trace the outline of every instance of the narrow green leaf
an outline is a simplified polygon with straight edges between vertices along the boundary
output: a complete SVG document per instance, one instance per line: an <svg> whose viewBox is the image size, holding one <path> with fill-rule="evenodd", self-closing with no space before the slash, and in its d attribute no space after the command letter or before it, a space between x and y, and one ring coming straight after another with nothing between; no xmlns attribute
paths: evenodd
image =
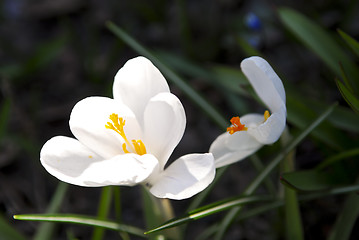
<svg viewBox="0 0 359 240"><path fill-rule="evenodd" d="M302 194L298 196L299 201L310 201L316 199L329 197L333 195L345 194L359 191L359 184L354 184L356 185L351 185L330 189L332 190L318 192ZM255 216L262 214L266 212L282 206L284 205L284 201L281 199L277 199L279 200L275 200L268 203L261 204L261 205L247 211L243 212L238 216L238 220L244 220L249 218Z"/></svg>
<svg viewBox="0 0 359 240"><path fill-rule="evenodd" d="M350 108L341 106L338 106L328 118L327 120L336 128L349 131L352 132L359 133L359 115L353 112ZM301 99L301 101L313 111L318 112L322 109L323 109L328 106L327 105L319 100L318 100Z"/></svg>
<svg viewBox="0 0 359 240"><path fill-rule="evenodd" d="M287 117L287 121L296 127L300 129L305 129L308 124L314 120L318 116L318 112L320 112L322 108L317 111L312 110L306 103L299 100L287 93L287 111L288 109ZM311 135L317 139L323 142L332 148L338 150L344 149L347 145L349 143L345 141L346 136L342 134L342 132L335 128L330 124L326 121L319 126L311 132ZM322 105L326 108L327 106Z"/></svg>
<svg viewBox="0 0 359 240"><path fill-rule="evenodd" d="M344 32L340 29L337 30L340 35L342 38L353 51L359 58L359 42L357 41L353 38Z"/></svg>
<svg viewBox="0 0 359 240"><path fill-rule="evenodd" d="M265 166L262 162L260 158L259 158L257 154L252 154L249 158L252 164L255 168L257 172L260 172L264 170ZM276 196L276 187L272 180L268 178L267 178L265 179L264 180L264 184L268 192L274 196L275 194Z"/></svg>
<svg viewBox="0 0 359 240"><path fill-rule="evenodd" d="M332 36L323 29L323 28L295 10L283 7L278 10L279 15L284 25L305 45L321 58L322 61L328 65L337 76L341 76L341 70L339 64L340 62L343 66L345 71L348 75L349 79L354 80L359 76L359 73L356 67L344 53L341 47L334 41ZM356 92L358 89L357 83L352 81L351 84Z"/></svg>
<svg viewBox="0 0 359 240"><path fill-rule="evenodd" d="M284 80L286 89L287 101L287 108L288 112L293 119L289 120L295 122L296 118L300 118L308 112L313 113L317 113L328 107L328 103L322 100L319 94L318 97L314 98L307 97L306 89L298 89L298 86L293 85L288 81ZM332 114L326 119L334 126L331 127L335 129L337 128L353 132L359 133L359 115L355 113L349 108L345 106L337 106L334 110ZM310 122L304 122L299 124L304 127ZM314 132L318 131L317 128ZM342 132L339 133L343 136ZM322 134L322 132L319 133Z"/></svg>
<svg viewBox="0 0 359 240"><path fill-rule="evenodd" d="M259 186L265 178L269 175L285 156L291 152L294 148L318 126L331 114L337 105L337 103L335 103L328 108L304 130L285 147L283 149L267 166L255 179L246 189L244 193L245 194L249 195L253 193Z"/></svg>
<svg viewBox="0 0 359 240"><path fill-rule="evenodd" d="M328 158L322 162L317 166L317 169L321 169L326 167L330 165L339 161L344 160L349 158L354 157L359 155L359 148L354 148L356 149L352 149L338 153L338 154Z"/></svg>
<svg viewBox="0 0 359 240"><path fill-rule="evenodd" d="M165 62L168 67L169 67L175 71L181 73L182 75L195 77L197 79L204 82L209 83L213 83L213 76L210 71L200 66L188 59L182 56L177 55L170 52L165 51L161 50L156 50L154 54L161 62Z"/></svg>
<svg viewBox="0 0 359 240"><path fill-rule="evenodd" d="M107 218L111 203L112 197L112 186L108 186L102 188L101 198L99 204L98 213L97 215L98 219L103 219L103 220ZM94 232L93 230L92 240L98 240L102 239L105 231L104 232L105 229L101 227L95 227Z"/></svg>
<svg viewBox="0 0 359 240"><path fill-rule="evenodd" d="M199 219L204 217L210 215L223 211L235 206L248 204L250 203L273 200L273 198L269 196L252 196L250 197L246 197L238 198L230 200L226 200L207 205L200 208L192 211L187 215L183 217L172 219L164 224L160 226L146 232L144 233L147 234L153 233L155 232L176 226L186 223L190 221Z"/></svg>
<svg viewBox="0 0 359 240"><path fill-rule="evenodd" d="M284 187L284 199L285 203L284 207L285 213L285 224L286 240L303 240L304 238L303 228L301 218L298 201L296 192L290 188ZM292 150L285 158L281 163L281 171L286 172L290 172L295 170L295 150ZM287 145L291 139L291 135L289 133L288 129L286 128L283 133L280 140L282 145Z"/></svg>
<svg viewBox="0 0 359 240"><path fill-rule="evenodd" d="M347 198L341 211L331 232L330 236L327 240L349 240L352 230L357 219L359 214L359 197L357 193L351 193Z"/></svg>
<svg viewBox="0 0 359 240"><path fill-rule="evenodd" d="M327 190L336 186L345 185L343 184L348 184L348 180L346 179L336 175L336 172L331 169L314 169L312 170L308 170L285 173L281 174L281 182L287 186L296 190L301 191L322 191Z"/></svg>
<svg viewBox="0 0 359 240"><path fill-rule="evenodd" d="M0 239L5 240L25 240L26 238L19 232L15 229L6 221L2 215L0 215Z"/></svg>
<svg viewBox="0 0 359 240"><path fill-rule="evenodd" d="M127 233L146 238L144 234L144 230L138 228L130 225L119 224L116 222L105 220L101 220L97 218L83 215L71 214L25 214L23 215L14 215L14 219L20 220L39 221L57 222L78 224L91 226L98 227L102 227L111 230L127 232Z"/></svg>
<svg viewBox="0 0 359 240"><path fill-rule="evenodd" d="M208 195L213 189L216 184L221 178L225 172L227 168L228 167L222 167L224 168L217 169L215 178L212 182L207 188L197 195L194 198L187 210L187 212L188 212L192 211L200 206L200 205Z"/></svg>
<svg viewBox="0 0 359 240"><path fill-rule="evenodd" d="M287 154L288 154L306 137L320 124L331 114L337 105L338 104L333 104L328 108L304 130L285 147L282 150L267 166L249 185L244 192L242 196L248 196L253 194L254 192L260 185L264 180L274 169ZM225 233L228 228L240 211L242 207L238 206L231 209L230 211L224 218L215 237L218 240L222 239Z"/></svg>
<svg viewBox="0 0 359 240"><path fill-rule="evenodd" d="M120 186L112 186L112 189L114 197L114 209L115 207L114 213L116 221L116 222L121 223L122 223L122 212L121 195L121 191ZM122 240L130 240L130 236L125 232L120 232L120 236L122 237Z"/></svg>
<svg viewBox="0 0 359 240"><path fill-rule="evenodd" d="M299 201L308 201L333 195L344 194L352 192L359 191L359 185L347 185L349 186L335 188L331 189L331 190L300 195L298 196ZM260 202L261 204L242 213L238 216L238 220L244 220L249 218L255 216L262 214L266 212L283 206L284 204L283 199L277 199L267 202ZM211 234L212 235L220 229L220 224L215 224L208 228L208 232L196 239L210 239ZM178 225L183 223L179 221L182 219L185 224L195 219L188 219L189 213L186 217L173 219L164 224L158 227L159 228L165 227L165 224L169 224L169 225L173 224L172 220L173 221L177 221ZM237 199L229 200L229 202L242 199L246 199L245 197L241 197ZM148 233L151 231L160 231L160 229L153 229L147 232ZM200 211L200 208L193 211L193 212ZM224 204L228 202L224 201L221 203ZM258 195L253 197L259 197ZM220 204L219 202L214 204ZM206 209L206 206L202 207ZM168 226L166 227L172 227Z"/></svg>
<svg viewBox="0 0 359 240"><path fill-rule="evenodd" d="M152 194L150 194L146 188L142 188L142 197L145 221L146 221L146 228L149 229L153 228L158 225L165 221L165 219L162 219L160 210L158 204L155 203L155 200ZM155 236L150 236L150 239L154 239L157 237Z"/></svg>
<svg viewBox="0 0 359 240"><path fill-rule="evenodd" d="M245 96L249 96L248 91L243 88L244 86L248 86L249 84L248 80L247 80L242 72L238 69L226 66L220 65L212 65L211 69L217 82L227 90L227 91L239 94Z"/></svg>
<svg viewBox="0 0 359 240"><path fill-rule="evenodd" d="M349 90L349 91L353 92L353 88L352 88L350 80L348 78L347 74L344 69L343 65L340 62L339 64L341 71L341 78L344 84Z"/></svg>
<svg viewBox="0 0 359 240"><path fill-rule="evenodd" d="M121 198L121 193L120 186L113 186L113 192L114 198L115 216L117 221L120 222L122 221L122 215Z"/></svg>
<svg viewBox="0 0 359 240"><path fill-rule="evenodd" d="M174 213L171 205L169 199L161 199L157 198L150 194L147 188L143 188L143 195L145 215L147 228L151 229L170 219L174 218ZM170 239L176 240L181 238L181 234L178 228L167 230L159 234L150 235L150 239L156 240L164 237L168 237Z"/></svg>
<svg viewBox="0 0 359 240"><path fill-rule="evenodd" d="M156 67L158 67L163 74L171 81L175 84L196 104L206 113L211 117L214 122L221 126L225 125L227 124L227 120L223 118L221 114L211 105L197 92L187 83L174 72L169 68L168 68L166 64L161 61L148 50L140 44L119 27L115 25L115 24L111 22L107 22L106 26L107 26L109 30L113 32L116 36L122 40L140 54L150 59Z"/></svg>
<svg viewBox="0 0 359 240"><path fill-rule="evenodd" d="M210 85L218 90L218 92L223 92L224 97L234 112L248 112L247 105L244 101L241 100L239 95L244 96L254 96L250 92L254 92L249 85L248 80L244 76L244 75L239 69L222 65L211 64L206 67L199 66L198 64L192 62L188 59L166 52L160 51L156 51L156 55L161 61L166 63L171 68L185 76L188 76L192 79L196 79L196 81L200 81Z"/></svg>
<svg viewBox="0 0 359 240"><path fill-rule="evenodd" d="M359 101L358 97L353 94L341 81L337 80L336 81L337 85L339 90L340 90L341 94L346 101L353 110L357 113L359 113Z"/></svg>
<svg viewBox="0 0 359 240"><path fill-rule="evenodd" d="M63 182L59 182L57 186L56 191L53 196L46 212L49 214L57 213L61 205L66 194L69 185ZM53 223L45 222L40 225L33 239L38 240L44 240L51 239L55 226L55 224Z"/></svg>

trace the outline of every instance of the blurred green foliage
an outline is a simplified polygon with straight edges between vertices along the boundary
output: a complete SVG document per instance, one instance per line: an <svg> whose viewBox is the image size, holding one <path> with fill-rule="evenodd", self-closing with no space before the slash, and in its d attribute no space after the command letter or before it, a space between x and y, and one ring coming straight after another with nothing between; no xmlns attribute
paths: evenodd
<svg viewBox="0 0 359 240"><path fill-rule="evenodd" d="M29 2L4 0L1 4L0 75L1 98L0 107L0 169L1 204L0 239L25 239L24 234L39 239L73 239L83 234L94 239L129 239L133 237L157 239L164 236L189 237L199 239L224 239L232 235L238 238L250 238L251 229L259 230L249 220L266 222L264 232L253 236L256 240L264 235L277 239L300 239L308 237L322 239L354 239L358 234L356 227L359 210L357 195L358 188L359 81L358 59L359 55L358 30L351 26L357 22L358 1L330 2L322 4L318 1L295 4L291 7L284 7L278 2L274 8L260 1L211 1L206 3L185 1L110 1L106 2L62 1L57 5L44 0L34 4ZM231 115L241 115L263 107L239 69L239 62L247 56L259 55L268 60L282 79L286 89L289 130L295 141L282 145L278 143L264 148L255 155L262 167L257 172L248 160L218 171L215 184L196 197L183 203L173 202L176 218L164 220L158 213L164 205L143 193L143 204L138 200L138 189L117 188L85 189L59 184L40 167L38 156L42 144L53 135L70 135L68 128L68 117L75 102L89 95L111 95L112 79L119 67L130 58L140 54L149 57L167 78L175 92L184 102L189 122L187 128L197 138L183 137L192 147L182 147L174 155L190 152L207 151L211 142L226 126ZM16 219L73 223L91 226L95 231L59 224L32 225L28 222L13 221L12 214L36 213L49 213L45 215L17 215ZM246 14L255 12L261 22L261 28L254 28L246 23ZM293 164L282 173L278 166L291 151ZM286 228L285 222L305 223L304 233L299 225L295 230ZM143 235L145 225L148 231L154 228L153 234ZM184 228L182 224L202 218ZM324 221L312 221L313 214ZM225 210L229 211L226 215L214 214ZM275 192L271 191L268 182L274 186ZM237 226L243 231L239 234L235 230ZM187 211L183 204L194 208ZM171 232L171 226L181 226ZM63 215L55 212L75 213ZM162 233L161 228L170 228Z"/></svg>

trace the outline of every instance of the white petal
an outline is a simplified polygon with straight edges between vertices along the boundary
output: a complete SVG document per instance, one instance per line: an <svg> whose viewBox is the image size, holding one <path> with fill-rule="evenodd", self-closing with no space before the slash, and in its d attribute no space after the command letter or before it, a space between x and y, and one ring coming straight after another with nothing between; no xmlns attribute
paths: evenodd
<svg viewBox="0 0 359 240"><path fill-rule="evenodd" d="M104 160L99 156L93 152L83 145L77 140L69 137L57 136L47 141L42 148L40 153L40 157L41 163L48 172L60 180L69 183L82 186L86 186L82 177L82 172L92 164Z"/></svg>
<svg viewBox="0 0 359 240"><path fill-rule="evenodd" d="M83 145L77 140L69 137L57 136L46 142L40 153L40 160L45 169L52 175L62 181L72 184L82 186L93 187L111 185L134 185L145 181L151 174L159 172L158 161L154 156L148 154L140 156L135 154L129 154L119 155L107 160L105 160L93 152Z"/></svg>
<svg viewBox="0 0 359 240"><path fill-rule="evenodd" d="M113 92L114 98L121 101L128 106L129 106L141 123L142 121L143 113L146 105L151 98L159 93L164 92L169 92L169 88L167 83L165 79L158 69L153 65L151 61L143 57L137 57L126 62L126 64L117 72L113 86Z"/></svg>
<svg viewBox="0 0 359 240"><path fill-rule="evenodd" d="M139 155L130 153L116 156L110 159L105 160L100 162L96 162L92 164L83 172L82 177L84 179L84 183L88 186L95 186L118 185L123 185L132 186L144 182L147 178L153 174L157 174L159 171L158 161L153 155L147 154L141 156Z"/></svg>
<svg viewBox="0 0 359 240"><path fill-rule="evenodd" d="M72 132L77 139L83 144L101 156L106 159L110 158L119 154L123 154L122 145L124 139L117 133L114 130L108 129L104 126L110 121L109 116L113 113L118 114L119 117L123 117L125 121L124 131L129 141L141 139L142 135L139 125L132 111L122 103L106 97L88 97L78 102L74 107L71 114L69 123Z"/></svg>
<svg viewBox="0 0 359 240"><path fill-rule="evenodd" d="M167 198L179 200L182 199L189 198L203 190L213 181L215 174L214 160L212 154L194 154L186 155L178 159L167 168L160 175L152 185L150 192L157 197L162 198Z"/></svg>
<svg viewBox="0 0 359 240"><path fill-rule="evenodd" d="M250 114L246 114L240 117L240 119L241 123L245 125L247 128L251 128L256 127L262 123L264 122L264 116L263 114L251 113Z"/></svg>
<svg viewBox="0 0 359 240"><path fill-rule="evenodd" d="M209 152L212 153L215 159L215 164L216 168L222 167L244 159L252 154L258 150L262 145L262 144L257 141L245 131L241 131L233 134L232 135L226 132L217 137L215 141L211 144Z"/></svg>
<svg viewBox="0 0 359 240"><path fill-rule="evenodd" d="M248 79L256 92L261 99L269 108L273 112L277 111L285 105L286 98L285 97L285 91L282 82L278 76L274 71L267 61L262 58L258 57L249 57L251 58L244 59L241 63L241 69Z"/></svg>
<svg viewBox="0 0 359 240"><path fill-rule="evenodd" d="M174 95L170 93L160 93L151 99L145 110L144 117L144 133L147 151L154 155L159 159L161 167L163 168L174 149L181 139L184 133L186 122L186 118L184 109L179 99Z"/></svg>
<svg viewBox="0 0 359 240"><path fill-rule="evenodd" d="M284 108L282 108L282 109L278 111L273 113L265 122L256 127L252 128L248 128L247 132L252 136L258 141L263 144L271 144L277 141L281 135L284 130L286 123L286 113Z"/></svg>

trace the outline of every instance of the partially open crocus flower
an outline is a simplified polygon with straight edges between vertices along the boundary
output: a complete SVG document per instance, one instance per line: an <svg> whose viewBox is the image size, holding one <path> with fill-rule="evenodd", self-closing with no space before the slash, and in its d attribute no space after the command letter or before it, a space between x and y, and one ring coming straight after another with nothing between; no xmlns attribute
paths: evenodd
<svg viewBox="0 0 359 240"><path fill-rule="evenodd" d="M161 198L181 199L188 198L201 191L211 183L215 174L215 168L213 155L209 153L203 154L191 154L181 157L165 168L166 162L182 137L184 132L186 121L185 113L182 105L178 98L169 91L169 87L165 79L156 67L147 59L143 57L138 57L128 61L120 70L115 77L113 88L113 98L101 97L88 97L78 102L72 110L69 123L71 131L76 138L61 136L54 137L45 143L40 154L41 163L50 174L65 182L81 186L93 187L109 185L125 185L130 186L141 184L147 186L152 194Z"/></svg>
<svg viewBox="0 0 359 240"><path fill-rule="evenodd" d="M255 113L247 114L241 117L233 117L231 120L232 125L226 129L228 131L220 135L212 144L209 151L214 154L216 167L221 167L239 161L252 154L265 144L271 144L278 140L284 130L286 123L286 109L285 100L286 102L285 91L282 82L278 76L271 67L266 60L256 56L245 59L241 62L241 69L253 87L258 96L268 108L263 114L257 114Z"/></svg>

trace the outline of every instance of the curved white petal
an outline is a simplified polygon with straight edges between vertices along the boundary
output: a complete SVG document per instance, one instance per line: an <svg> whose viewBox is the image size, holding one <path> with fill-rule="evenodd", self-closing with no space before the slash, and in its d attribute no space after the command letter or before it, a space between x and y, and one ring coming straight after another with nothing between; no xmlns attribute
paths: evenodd
<svg viewBox="0 0 359 240"><path fill-rule="evenodd" d="M181 139L184 133L186 122L186 118L184 109L179 99L174 95L170 93L160 93L151 99L146 108L144 114L144 134L147 151L154 155L159 159L161 167L164 167L169 157Z"/></svg>
<svg viewBox="0 0 359 240"><path fill-rule="evenodd" d="M141 123L143 119L142 119L144 110L148 102L151 98L159 93L164 92L169 92L169 88L167 83L165 79L158 69L153 65L151 61L143 57L136 57L126 62L126 63L116 74L113 86L113 91L114 99L122 101L125 105L129 106Z"/></svg>
<svg viewBox="0 0 359 240"><path fill-rule="evenodd" d="M78 102L74 107L71 113L69 124L70 124L70 128L75 137L83 144L104 158L107 159L119 154L123 154L122 143L124 143L124 139L117 133L114 130L108 129L104 126L110 121L109 116L113 113L117 114L125 119L125 123L124 130L129 141L141 139L142 135L141 130L133 113L129 108L120 102L104 97L88 97Z"/></svg>
<svg viewBox="0 0 359 240"><path fill-rule="evenodd" d="M265 122L256 127L250 128L246 131L258 141L263 144L271 144L277 141L281 135L284 130L286 123L286 114L285 109L282 108L282 109L278 111L273 113Z"/></svg>
<svg viewBox="0 0 359 240"><path fill-rule="evenodd" d="M274 71L267 61L259 57L256 56L244 59L241 63L241 69L248 79L256 92L261 99L269 108L273 112L277 111L284 106L285 108L285 102L286 100L284 87L282 82L278 76Z"/></svg>
<svg viewBox="0 0 359 240"><path fill-rule="evenodd" d="M216 168L222 167L244 159L252 154L258 150L263 144L260 143L255 139L246 132L248 131L240 131L233 134L232 135L226 132L217 137L215 141L210 146L209 152L212 153L215 159L215 164Z"/></svg>
<svg viewBox="0 0 359 240"><path fill-rule="evenodd" d="M96 186L119 185L123 185L132 186L143 182L150 176L154 173L159 173L159 168L158 161L154 156L150 154L140 155L130 153L116 156L110 159L105 160L100 162L96 162L90 165L83 173L81 177L85 180L82 181L88 186Z"/></svg>
<svg viewBox="0 0 359 240"><path fill-rule="evenodd" d="M206 153L208 154L192 154L186 155L178 159L162 172L159 177L157 177L155 182L151 182L152 186L149 191L158 198L167 198L179 200L182 199L189 198L203 190L213 181L215 174L214 160L212 154Z"/></svg>
<svg viewBox="0 0 359 240"><path fill-rule="evenodd" d="M135 154L129 154L119 155L107 160L105 160L93 152L83 145L77 140L69 137L57 136L46 142L40 153L40 160L45 169L52 175L62 181L72 184L82 186L93 187L111 185L127 185L131 186L143 182L153 173L159 171L158 162L154 156L148 154L140 156Z"/></svg>
<svg viewBox="0 0 359 240"><path fill-rule="evenodd" d="M40 159L41 163L48 172L60 180L69 183L82 186L86 186L81 176L84 170L89 167L93 163L102 161L103 159L95 153L83 145L76 139L62 136L58 136L52 138L45 143L41 150L40 155Z"/></svg>
<svg viewBox="0 0 359 240"><path fill-rule="evenodd" d="M251 128L256 127L262 123L264 122L264 115L262 114L254 113L250 113L242 116L240 118L241 123L245 125L247 128Z"/></svg>

